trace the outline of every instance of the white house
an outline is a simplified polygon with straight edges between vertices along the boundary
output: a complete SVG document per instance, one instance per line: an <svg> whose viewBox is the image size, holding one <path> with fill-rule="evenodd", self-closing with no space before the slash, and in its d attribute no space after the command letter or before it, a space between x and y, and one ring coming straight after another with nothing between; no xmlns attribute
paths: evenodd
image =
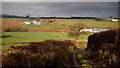
<svg viewBox="0 0 120 68"><path fill-rule="evenodd" d="M119 20L117 19L110 19L114 22L117 22Z"/></svg>
<svg viewBox="0 0 120 68"><path fill-rule="evenodd" d="M43 22L40 21L32 21L32 24L39 25Z"/></svg>
<svg viewBox="0 0 120 68"><path fill-rule="evenodd" d="M94 33L98 32L110 30L111 29L83 29L79 31L82 32L96 32Z"/></svg>
<svg viewBox="0 0 120 68"><path fill-rule="evenodd" d="M19 22L22 24L32 24L39 25L43 22L39 21L25 21L23 22Z"/></svg>
<svg viewBox="0 0 120 68"><path fill-rule="evenodd" d="M26 21L22 22L22 24L31 24L31 22L29 21Z"/></svg>

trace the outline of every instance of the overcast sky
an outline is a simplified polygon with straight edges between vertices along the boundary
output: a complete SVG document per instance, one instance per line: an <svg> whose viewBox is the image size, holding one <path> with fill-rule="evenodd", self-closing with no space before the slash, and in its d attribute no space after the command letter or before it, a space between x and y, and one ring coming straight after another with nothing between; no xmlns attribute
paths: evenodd
<svg viewBox="0 0 120 68"><path fill-rule="evenodd" d="M33 16L88 16L103 17L108 17L112 16L114 17L118 17L118 6L117 2L3 2L2 5L2 13L4 14L19 15L24 16L28 15Z"/></svg>
<svg viewBox="0 0 120 68"><path fill-rule="evenodd" d="M2 2L118 2L120 0L2 0Z"/></svg>

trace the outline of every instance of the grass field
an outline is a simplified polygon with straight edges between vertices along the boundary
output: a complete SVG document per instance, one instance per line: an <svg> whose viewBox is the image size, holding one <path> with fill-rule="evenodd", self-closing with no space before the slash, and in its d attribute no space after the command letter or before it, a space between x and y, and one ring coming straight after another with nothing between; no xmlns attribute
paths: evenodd
<svg viewBox="0 0 120 68"><path fill-rule="evenodd" d="M24 25L28 27L25 28L30 29L64 29L64 27L62 25L58 24L55 23L61 23L67 25L72 25L77 23L81 23L86 25L87 27L92 28L106 28L110 27L111 29L115 29L120 27L117 25L120 25L120 23L116 22L104 21L97 21L94 19L53 19L56 21L52 23L54 24L49 24L35 25ZM20 21L24 21L28 19L26 18L2 18L5 19L20 19ZM41 21L45 20L46 19L41 19Z"/></svg>
<svg viewBox="0 0 120 68"><path fill-rule="evenodd" d="M104 21L97 21L93 19L91 20L87 19L89 20L79 19L55 19L55 23L54 21L53 24L49 24L35 25L25 25L27 29L64 29L64 26L59 24L59 23L67 25L72 25L77 23L81 23L84 24L89 28L108 28L109 27L111 29L116 29L120 27L117 25L120 25L120 23L116 22ZM58 23L58 24L57 25L57 23Z"/></svg>
<svg viewBox="0 0 120 68"><path fill-rule="evenodd" d="M32 25L25 25L27 29L63 29L65 28L61 25L55 24L46 24L36 25L30 24Z"/></svg>
<svg viewBox="0 0 120 68"><path fill-rule="evenodd" d="M62 37L59 37L59 34L61 33L50 33L46 32L48 33L44 32L39 32L41 33L37 32L39 33L35 32L4 32L3 35L3 37L6 37L2 39L2 43L11 43L24 42L34 42L43 41L49 39L75 39L72 37L68 37L66 32L64 35L63 33ZM80 40L87 40L88 35L82 34L84 35L80 35Z"/></svg>
<svg viewBox="0 0 120 68"><path fill-rule="evenodd" d="M49 39L74 39L74 37L68 37L67 33L65 33L61 36L63 37L59 37L60 33L56 33L44 32L3 32L2 35L3 38L1 39L0 40L2 40L2 43L12 43L27 42L36 42L43 41ZM88 20L84 19L55 19L55 23L54 21L53 24L49 24L33 25L34 24L30 25L24 25L26 29L64 29L64 26L62 24L68 25L72 25L78 23L82 23L86 25L87 27L92 28L106 28L110 27L110 28L114 29L118 28L118 24L120 24L120 23L114 22L101 21L97 21L93 19L86 19ZM79 40L87 40L87 39L90 34L84 34L79 36ZM18 45L14 44L13 45L9 44L11 45L3 45L3 47L1 48L5 49L9 48L11 46L15 46L24 45L22 44L16 44ZM20 18L21 22L22 21L26 20L26 18ZM19 19L17 18L7 18L10 19ZM43 18L42 20L44 20Z"/></svg>
<svg viewBox="0 0 120 68"><path fill-rule="evenodd" d="M28 19L26 18L1 18L4 19L21 19L19 20L24 21Z"/></svg>
<svg viewBox="0 0 120 68"><path fill-rule="evenodd" d="M68 37L66 32L64 35L63 33L62 37L59 37L59 34L61 33L51 33L39 32L41 33L37 32L39 33L35 32L4 32L3 35L4 38L2 39L2 43L15 43L28 42L38 42L43 41L49 39L74 39L74 37ZM2 49L7 49L11 47L9 46L15 46L26 45L24 44L12 44L8 45L4 45L3 44ZM90 35L88 34L83 34L79 36L79 40L87 40L87 37Z"/></svg>
<svg viewBox="0 0 120 68"><path fill-rule="evenodd" d="M59 19L54 22L55 23L62 23L68 25L72 25L77 23L81 23L86 25L87 27L92 28L108 28L109 27L113 29L119 28L119 26L118 26L120 23L116 22L105 21L101 21L91 20L86 20L80 19L82 20L78 19L60 19L62 20Z"/></svg>

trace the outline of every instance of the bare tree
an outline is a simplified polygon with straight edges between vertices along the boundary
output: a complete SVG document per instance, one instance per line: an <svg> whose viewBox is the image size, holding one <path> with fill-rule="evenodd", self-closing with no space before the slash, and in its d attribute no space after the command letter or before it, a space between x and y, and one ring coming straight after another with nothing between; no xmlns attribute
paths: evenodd
<svg viewBox="0 0 120 68"><path fill-rule="evenodd" d="M79 35L84 33L79 31L83 29L86 27L84 24L80 23L77 23L71 26L68 26L68 28L72 33L73 34L74 34L76 40L78 40Z"/></svg>

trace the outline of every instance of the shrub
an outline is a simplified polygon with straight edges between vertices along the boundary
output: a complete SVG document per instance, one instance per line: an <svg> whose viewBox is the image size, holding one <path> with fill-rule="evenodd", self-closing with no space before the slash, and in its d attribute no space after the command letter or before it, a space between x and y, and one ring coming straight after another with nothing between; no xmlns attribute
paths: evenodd
<svg viewBox="0 0 120 68"><path fill-rule="evenodd" d="M68 50L70 46L74 46L74 43L69 40L64 41L50 40L45 40L47 41L39 42L34 42L27 46L26 44L26 46L22 46L12 47L12 49L4 50L2 54L3 54L2 61L2 65L3 63L2 67L5 68L9 68L10 66L14 67L12 66L16 66L16 68L20 66L20 67L27 68L70 68L70 67L66 65L70 65L70 62L73 62L69 59L73 59L69 57L71 53L68 51L66 50Z"/></svg>
<svg viewBox="0 0 120 68"><path fill-rule="evenodd" d="M120 30L110 30L108 31L97 33L94 34L89 36L88 41L88 45L86 50L88 51L86 52L92 52L92 54L90 53L88 53L89 57L96 58L97 58L102 61L106 63L106 65L110 68L116 68L120 67L120 62L119 64L120 60L120 44L119 46L120 40Z"/></svg>

